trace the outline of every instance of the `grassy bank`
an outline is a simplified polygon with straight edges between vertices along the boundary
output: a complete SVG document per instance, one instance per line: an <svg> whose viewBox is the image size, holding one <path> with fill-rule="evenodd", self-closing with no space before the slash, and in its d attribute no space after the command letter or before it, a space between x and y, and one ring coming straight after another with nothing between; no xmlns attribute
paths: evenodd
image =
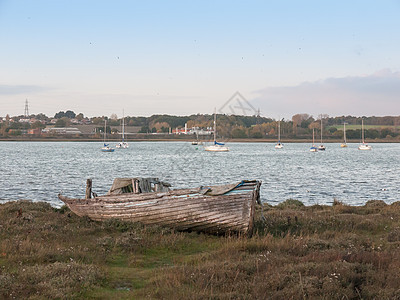
<svg viewBox="0 0 400 300"><path fill-rule="evenodd" d="M46 203L12 202L0 205L0 298L99 298L140 299L144 298L173 299L297 299L320 298L325 299L400 298L400 264L400 203L388 204L372 200L362 207L353 207L336 203L332 206L316 206L306 207L293 199L275 207L264 207L264 219L257 217L257 232L251 239L235 236L212 236L195 233L180 232L158 227L146 227L136 224L113 220L101 223L78 217L65 208L55 209Z"/></svg>

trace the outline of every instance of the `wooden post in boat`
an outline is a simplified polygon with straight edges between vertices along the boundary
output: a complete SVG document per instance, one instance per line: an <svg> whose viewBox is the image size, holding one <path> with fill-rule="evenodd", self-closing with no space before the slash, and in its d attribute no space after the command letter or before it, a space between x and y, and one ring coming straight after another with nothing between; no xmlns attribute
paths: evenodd
<svg viewBox="0 0 400 300"><path fill-rule="evenodd" d="M139 182L139 180L135 178L136 179L132 179L132 183L133 193L138 194L140 193Z"/></svg>
<svg viewBox="0 0 400 300"><path fill-rule="evenodd" d="M86 192L85 199L89 199L91 198L92 190L92 179L87 179L86 186Z"/></svg>

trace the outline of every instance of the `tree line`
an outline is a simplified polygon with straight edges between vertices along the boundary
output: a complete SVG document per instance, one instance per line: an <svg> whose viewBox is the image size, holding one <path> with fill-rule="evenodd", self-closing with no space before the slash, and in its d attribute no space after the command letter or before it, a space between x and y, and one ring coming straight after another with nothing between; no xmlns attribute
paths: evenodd
<svg viewBox="0 0 400 300"><path fill-rule="evenodd" d="M342 116L330 117L326 115L314 116L307 114L294 114L291 119L276 120L268 117L218 114L218 136L228 138L270 138L278 136L278 122L280 122L282 138L309 138L313 128L320 131L322 118L324 138L339 138L343 136L343 131L341 127L344 123L350 125L346 133L348 139L358 139L361 135L361 128L354 128L354 125L360 126L362 118L368 127L365 131L365 136L370 139L383 138L393 138L399 136L400 122L400 116L387 116L383 117L369 116L358 117L354 116ZM70 110L57 112L52 118L41 113L36 115L30 115L29 119L36 119L35 123L19 122L19 120L27 118L24 116L7 117L0 125L0 135L6 136L10 130L14 133L25 129L38 128L43 128L52 120L55 127L66 127L71 125L72 120L102 126L106 118L109 126L120 126L122 119L115 115L86 118L82 112L77 114ZM183 128L186 124L189 129L195 127L204 128L213 128L213 115L207 114L197 114L186 116L176 116L163 114L147 117L125 116L124 121L127 126L135 126L140 128L139 133L168 133L170 129ZM6 121L11 119L15 122Z"/></svg>

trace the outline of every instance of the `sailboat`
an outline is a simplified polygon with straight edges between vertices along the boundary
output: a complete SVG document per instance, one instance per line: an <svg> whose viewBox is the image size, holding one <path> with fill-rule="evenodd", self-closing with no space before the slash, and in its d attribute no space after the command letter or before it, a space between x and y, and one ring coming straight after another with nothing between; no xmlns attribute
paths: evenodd
<svg viewBox="0 0 400 300"><path fill-rule="evenodd" d="M107 128L106 121L105 119L104 134L104 139L103 144L104 144L102 148L101 149L102 152L114 152L114 149L109 146L109 144L106 144L106 134Z"/></svg>
<svg viewBox="0 0 400 300"><path fill-rule="evenodd" d="M362 121L362 144L357 148L360 150L371 150L372 148L372 147L365 143L364 136L364 129L363 118Z"/></svg>
<svg viewBox="0 0 400 300"><path fill-rule="evenodd" d="M197 128L195 133L196 135L196 140L194 141L192 141L192 145L202 145L203 144L201 140L200 142L199 139L197 130Z"/></svg>
<svg viewBox="0 0 400 300"><path fill-rule="evenodd" d="M348 147L346 139L346 126L345 128L346 122L344 122L344 131L343 129L344 133L344 141L340 146L341 148L345 148Z"/></svg>
<svg viewBox="0 0 400 300"><path fill-rule="evenodd" d="M128 143L126 142L125 141L125 134L124 117L124 113L123 111L122 124L122 141L117 144L116 147L117 148L123 148L125 149L129 147Z"/></svg>
<svg viewBox="0 0 400 300"><path fill-rule="evenodd" d="M321 129L320 127L321 133L321 143L319 147L318 148L319 151L325 151L326 149L322 142L323 129L322 114L321 117Z"/></svg>
<svg viewBox="0 0 400 300"><path fill-rule="evenodd" d="M214 131L213 129L214 140L212 145L206 146L204 147L205 151L216 152L225 152L229 151L229 148L225 146L225 144L217 142L216 139L216 133L217 135L216 126L216 110L215 108L214 115Z"/></svg>
<svg viewBox="0 0 400 300"><path fill-rule="evenodd" d="M313 141L312 145L310 149L310 152L317 152L318 150L319 149L315 146L314 137L314 127L313 130Z"/></svg>
<svg viewBox="0 0 400 300"><path fill-rule="evenodd" d="M282 149L283 147L283 145L280 140L280 121L279 119L278 126L278 142L275 146L275 149Z"/></svg>

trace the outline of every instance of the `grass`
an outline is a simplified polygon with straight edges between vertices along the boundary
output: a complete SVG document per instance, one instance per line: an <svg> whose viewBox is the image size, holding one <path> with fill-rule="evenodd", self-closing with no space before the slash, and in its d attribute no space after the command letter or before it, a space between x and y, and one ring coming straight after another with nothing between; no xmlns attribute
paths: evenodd
<svg viewBox="0 0 400 300"><path fill-rule="evenodd" d="M369 299L395 299L400 297L400 273L400 203L388 205L381 201L369 201L366 205L359 207L348 206L336 201L333 206L305 206L297 200L288 200L275 207L265 205L264 210L264 219L257 217L255 235L250 239L238 236L214 236L197 233L177 232L173 230L159 227L145 227L139 224L112 220L101 223L78 217L65 208L55 209L48 204L20 201L0 204L0 298L7 299L17 298L36 299L54 298L67 299L81 298L96 299L269 299Z"/></svg>
<svg viewBox="0 0 400 300"><path fill-rule="evenodd" d="M364 128L365 130L374 129L381 130L386 128L389 129L393 130L400 129L400 126L388 125L368 125L364 124ZM357 130L357 129L361 130L361 124L346 124L346 130ZM329 130L329 128L335 128L339 130L343 130L343 125L332 125L330 126L329 126L325 129Z"/></svg>

